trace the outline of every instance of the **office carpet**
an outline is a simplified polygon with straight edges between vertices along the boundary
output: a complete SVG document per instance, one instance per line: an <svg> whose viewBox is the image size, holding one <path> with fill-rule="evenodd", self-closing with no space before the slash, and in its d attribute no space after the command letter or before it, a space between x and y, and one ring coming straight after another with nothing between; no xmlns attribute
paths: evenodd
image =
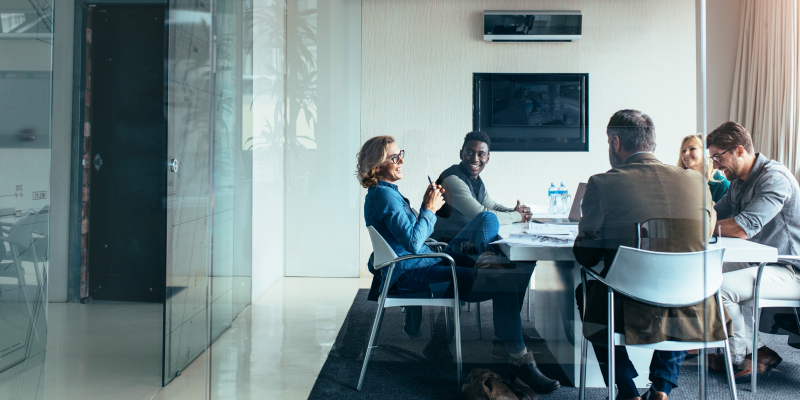
<svg viewBox="0 0 800 400"><path fill-rule="evenodd" d="M424 307L420 338L411 339L403 332L404 316L400 308L387 308L381 331L367 371L365 381L361 392L356 391L364 354L377 307L377 302L367 301L367 290L363 289L357 295L308 399L312 400L337 398L360 399L455 399L460 397L456 390L455 365L445 351L444 341L446 337L443 315L440 308ZM784 362L767 377L759 380L758 392L755 396L749 392L749 384L738 384L739 399L791 399L800 397L800 351L787 345L787 337L763 334L764 341L784 358ZM481 307L483 339L479 339L473 304L471 313L462 308L462 334L463 376L476 367L491 369L505 376L506 364L491 357L493 332L491 302L484 302ZM562 382L562 389L540 397L544 400L555 399L578 399L578 389L570 386L561 369L554 363L554 359L544 346L531 347L540 369L547 375ZM698 399L698 385L697 358L684 362L680 379L680 386L671 393L670 400ZM724 375L709 373L709 399L729 399L728 390ZM534 328L534 314L529 322L523 310L522 316L523 328L528 335L537 336ZM606 389L590 388L587 392L587 399L606 399ZM432 341L433 352L423 352L424 348Z"/></svg>

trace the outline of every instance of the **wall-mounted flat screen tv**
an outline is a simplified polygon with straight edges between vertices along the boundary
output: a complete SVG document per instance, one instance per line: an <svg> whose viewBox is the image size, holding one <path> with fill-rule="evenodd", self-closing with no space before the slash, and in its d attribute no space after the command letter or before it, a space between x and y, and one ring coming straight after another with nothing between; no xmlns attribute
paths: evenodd
<svg viewBox="0 0 800 400"><path fill-rule="evenodd" d="M588 74L519 74L497 73L475 73L473 81L473 130L485 131L492 140L491 151L589 151L588 126L589 117Z"/></svg>

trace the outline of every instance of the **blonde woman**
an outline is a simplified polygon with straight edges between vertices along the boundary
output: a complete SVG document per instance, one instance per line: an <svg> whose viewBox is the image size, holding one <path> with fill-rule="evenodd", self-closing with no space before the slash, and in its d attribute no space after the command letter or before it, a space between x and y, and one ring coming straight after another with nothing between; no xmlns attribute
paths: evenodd
<svg viewBox="0 0 800 400"><path fill-rule="evenodd" d="M703 163L705 163L706 169L706 176L712 196L712 199L715 203L719 201L728 190L730 183L721 172L713 168L712 162L704 153L702 149L702 134L696 134L684 137L682 141L679 160L676 166L686 169L691 169L703 173Z"/></svg>
<svg viewBox="0 0 800 400"><path fill-rule="evenodd" d="M357 156L357 177L362 186L369 190L365 198L364 211L366 226L373 226L398 256L429 253L433 252L424 242L432 233L437 218L435 214L444 204L442 186L431 184L426 189L418 217L410 210L410 202L402 196L396 183L404 177L404 153L391 136L377 136L366 141ZM546 378L537 367L532 354L526 347L521 326L519 293L515 291L498 291L492 293L495 331L495 336L504 342L510 361L509 370L512 382L518 377L537 393L548 393L560 388L559 381ZM451 282L443 296L453 297L452 272L449 265L434 258L403 260L395 265L393 276L384 276L388 269L381 270L380 291L387 284L401 295L422 295L428 298L431 294L430 284ZM482 212L470 221L450 242L443 252L451 255L457 265L456 270L459 297L467 300L472 288L472 268L476 263L470 257L458 252L464 242L471 242L477 254L484 254L492 249L489 243L497 239L499 224L497 217L489 212ZM418 334L418 328L409 328L411 316L419 313L418 307L406 307L406 333L412 336ZM372 256L368 266L373 275L377 273L372 267Z"/></svg>

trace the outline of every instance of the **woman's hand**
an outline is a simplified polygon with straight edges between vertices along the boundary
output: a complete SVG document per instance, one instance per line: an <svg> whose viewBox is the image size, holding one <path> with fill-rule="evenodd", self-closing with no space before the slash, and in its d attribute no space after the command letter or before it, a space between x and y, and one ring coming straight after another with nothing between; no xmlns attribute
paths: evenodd
<svg viewBox="0 0 800 400"><path fill-rule="evenodd" d="M436 213L445 203L444 199L442 195L444 193L444 189L442 189L441 185L429 185L424 195L423 200L423 207L431 212Z"/></svg>

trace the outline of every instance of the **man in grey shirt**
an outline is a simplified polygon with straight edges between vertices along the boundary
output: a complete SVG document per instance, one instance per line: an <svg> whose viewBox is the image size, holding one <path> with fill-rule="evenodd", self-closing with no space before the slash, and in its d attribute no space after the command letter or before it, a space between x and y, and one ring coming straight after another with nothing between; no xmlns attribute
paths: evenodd
<svg viewBox="0 0 800 400"><path fill-rule="evenodd" d="M745 239L777 248L780 255L800 255L800 188L796 179L785 166L754 151L750 133L738 123L726 122L709 134L707 138L708 150L715 167L722 171L731 182L729 190L715 206L718 218L718 229L722 236ZM740 303L752 300L758 270L748 263L725 263L721 293L723 301L732 319L734 336L730 342L737 382L749 382L751 377L750 362L752 351L752 335L742 313ZM775 299L800 299L800 264L766 265L762 276L761 290ZM760 342L758 350L758 374L765 372L782 361L780 356ZM725 371L722 356L712 354L709 358L709 369Z"/></svg>

